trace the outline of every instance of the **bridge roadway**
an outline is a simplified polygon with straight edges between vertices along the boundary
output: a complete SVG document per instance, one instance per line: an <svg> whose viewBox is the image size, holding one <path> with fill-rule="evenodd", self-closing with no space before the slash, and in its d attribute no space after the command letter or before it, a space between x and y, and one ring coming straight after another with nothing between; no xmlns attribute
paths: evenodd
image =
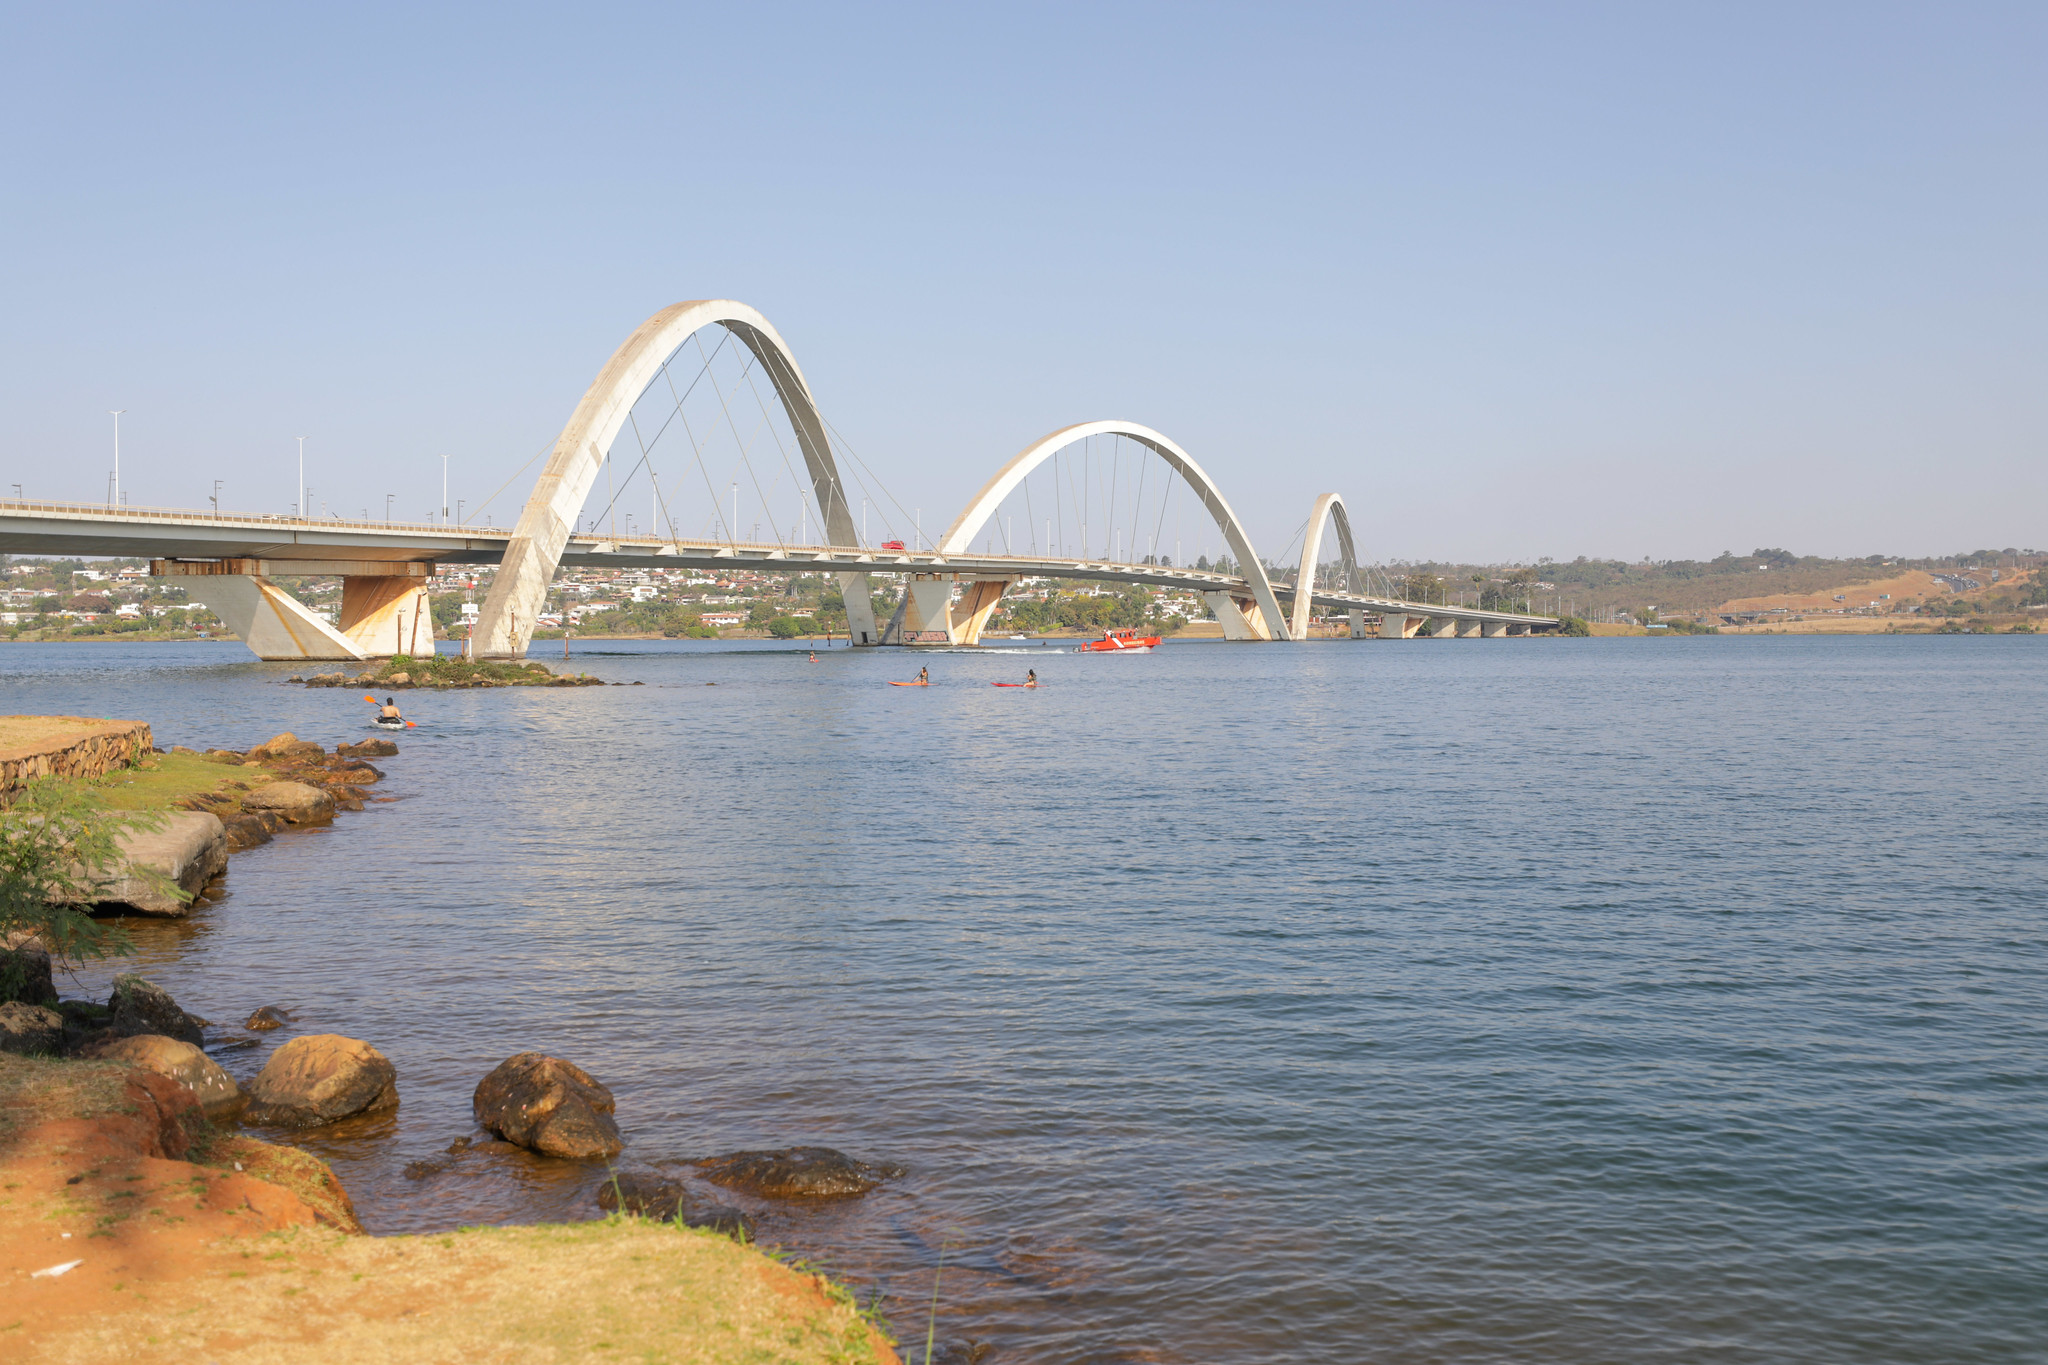
<svg viewBox="0 0 2048 1365"><path fill-rule="evenodd" d="M424 580L439 565L498 565L514 532L509 528L293 517L52 502L0 500L0 552L57 556L148 557L159 575L189 578L193 587L222 587L197 581L207 578L329 574L354 579ZM697 569L906 575L945 586L949 598L954 582L1010 582L1029 577L1124 583L1213 594L1248 604L1253 591L1247 578L1171 566L1122 563L1104 559L829 546L796 546L579 534L568 536L559 560L564 567ZM1317 589L1309 595L1313 608L1381 616L1383 634L1520 634L1556 628L1555 618ZM1293 606L1296 587L1275 581L1271 592Z"/></svg>

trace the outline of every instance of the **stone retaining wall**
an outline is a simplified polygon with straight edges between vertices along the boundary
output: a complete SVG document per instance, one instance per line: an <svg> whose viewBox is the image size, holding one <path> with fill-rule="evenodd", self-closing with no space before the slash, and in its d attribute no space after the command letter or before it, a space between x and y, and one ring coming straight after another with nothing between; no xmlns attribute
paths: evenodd
<svg viewBox="0 0 2048 1365"><path fill-rule="evenodd" d="M96 777L130 763L138 754L147 754L152 748L151 727L146 723L79 717L36 718L65 728L38 742L0 750L0 793L14 790L34 779L45 776Z"/></svg>

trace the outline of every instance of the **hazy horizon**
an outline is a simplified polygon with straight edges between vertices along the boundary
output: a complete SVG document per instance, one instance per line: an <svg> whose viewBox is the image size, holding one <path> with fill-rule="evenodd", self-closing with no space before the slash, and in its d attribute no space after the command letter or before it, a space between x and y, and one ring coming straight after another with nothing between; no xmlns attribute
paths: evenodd
<svg viewBox="0 0 2048 1365"><path fill-rule="evenodd" d="M1106 416L1168 433L1214 473L1264 555L1277 556L1319 492L1345 493L1366 559L1507 563L1554 557L1704 559L1765 545L1836 557L2038 545L2048 478L2042 252L2044 91L2036 69L2048 12L2022 5L1575 6L1092 7L989 13L927 8L748 11L501 9L181 12L111 7L17 11L5 50L6 327L0 330L3 478L37 497L102 499L116 408L122 408L122 482L135 504L223 507L282 512L296 496L296 436L304 432L315 502L416 518L438 503L442 454L470 509L552 439L612 349L647 315L680 298L733 297L760 307L786 337L828 416L896 496L940 526L1000 463L1047 430ZM531 472L491 509L509 523Z"/></svg>

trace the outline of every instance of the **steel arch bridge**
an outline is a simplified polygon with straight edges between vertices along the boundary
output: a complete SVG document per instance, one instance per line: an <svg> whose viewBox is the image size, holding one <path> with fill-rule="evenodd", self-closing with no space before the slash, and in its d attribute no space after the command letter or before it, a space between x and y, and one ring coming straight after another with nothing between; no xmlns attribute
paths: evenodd
<svg viewBox="0 0 2048 1365"><path fill-rule="evenodd" d="M508 529L0 501L0 552L148 556L157 575L175 576L264 659L356 659L414 652L433 639L425 582L436 563L500 565L471 635L478 655L523 658L558 567L578 566L752 569L834 573L842 589L851 644L974 644L1007 589L1025 578L1066 578L1187 589L1201 594L1230 640L1304 640L1314 607L1345 612L1354 638L1365 635L1364 616L1378 615L1382 638L1527 634L1556 628L1554 617L1401 600L1364 592L1348 510L1337 492L1320 495L1310 514L1295 582L1275 584L1217 482L1187 452L1162 432L1128 421L1100 420L1063 427L1029 444L994 473L929 550L866 546L822 415L791 352L768 320L743 302L700 299L671 305L646 320L620 345L583 395L553 447L515 526ZM815 546L577 533L576 521L635 405L686 342L712 325L723 328L746 348L767 378L796 440L825 539ZM1060 450L1098 435L1130 440L1160 458L1186 483L1231 550L1237 574L1084 555L974 553L971 544L1012 491ZM268 580L280 574L340 575L343 606L332 625ZM906 589L891 621L878 623L872 606L872 574L903 575ZM1328 590L1315 586L1322 542L1331 524L1337 531L1342 583Z"/></svg>

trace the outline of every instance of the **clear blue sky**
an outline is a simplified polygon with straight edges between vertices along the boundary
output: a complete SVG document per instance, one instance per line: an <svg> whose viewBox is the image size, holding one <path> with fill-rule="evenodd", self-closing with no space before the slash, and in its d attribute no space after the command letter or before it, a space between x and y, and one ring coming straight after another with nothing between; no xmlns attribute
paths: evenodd
<svg viewBox="0 0 2048 1365"><path fill-rule="evenodd" d="M1357 508L1367 557L1697 556L1769 545L1829 554L2048 545L2048 289L2044 289L2047 5L1861 3L941 6L9 7L0 23L0 476L42 496L103 497L114 407L125 407L123 477L134 503L199 506L218 477L231 507L283 511L294 498L293 436L306 431L317 498L421 514L436 502L442 453L472 505L553 435L614 346L655 308L685 297L737 297L762 309L788 338L828 413L897 495L941 525L997 464L1042 432L1091 417L1122 416L1164 429L1210 468L1271 554L1331 487Z"/></svg>

